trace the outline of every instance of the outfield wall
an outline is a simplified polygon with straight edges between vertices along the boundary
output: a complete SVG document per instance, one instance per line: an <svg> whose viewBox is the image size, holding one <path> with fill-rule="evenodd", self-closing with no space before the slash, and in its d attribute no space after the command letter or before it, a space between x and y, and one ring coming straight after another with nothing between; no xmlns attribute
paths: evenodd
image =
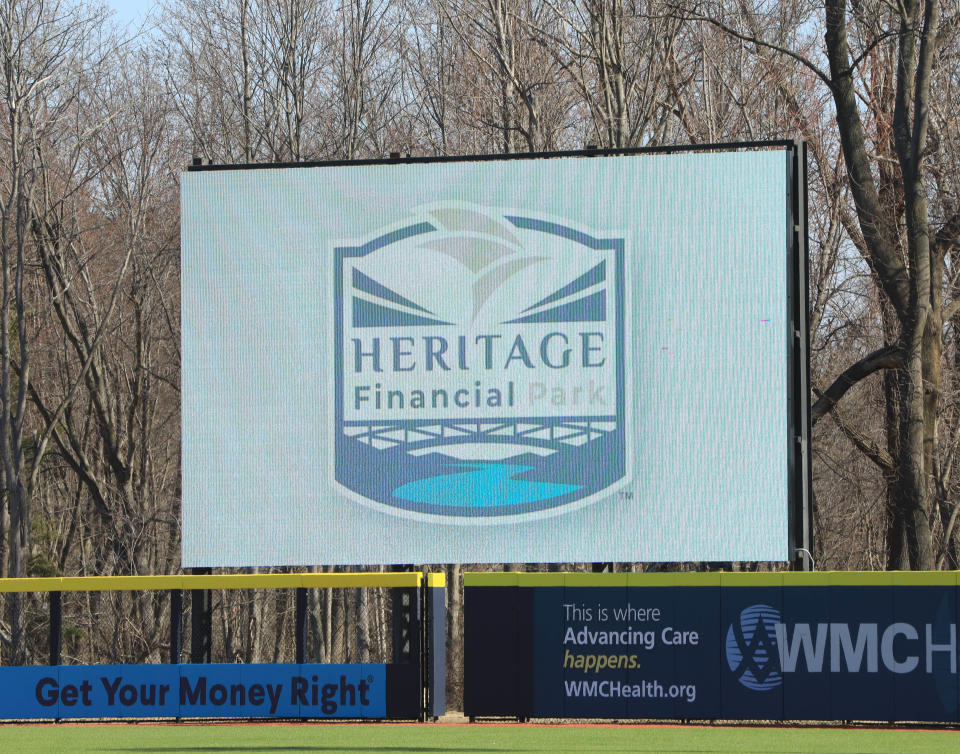
<svg viewBox="0 0 960 754"><path fill-rule="evenodd" d="M957 673L958 572L837 573L465 574L465 714L471 717L502 716L519 717L929 721L960 722L960 677Z"/></svg>
<svg viewBox="0 0 960 754"><path fill-rule="evenodd" d="M0 593L48 592L50 609L49 632L50 659L47 665L0 666L0 719L193 718L358 718L388 719L435 718L445 713L445 579L443 574L399 573L333 573L184 575L0 579ZM92 665L64 665L60 660L63 591L169 591L171 618L168 664ZM293 589L296 593L295 635L297 663L254 664L197 662L199 645L210 646L210 621L202 615L201 605L209 605L209 589ZM393 595L393 661L380 663L320 664L306 661L306 591L312 588L389 588ZM189 590L194 601L192 624L192 663L182 663L182 591Z"/></svg>

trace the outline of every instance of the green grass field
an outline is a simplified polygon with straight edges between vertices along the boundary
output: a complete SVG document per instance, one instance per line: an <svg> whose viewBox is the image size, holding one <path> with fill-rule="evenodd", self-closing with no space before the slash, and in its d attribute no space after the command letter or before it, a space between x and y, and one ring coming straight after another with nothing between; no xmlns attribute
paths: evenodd
<svg viewBox="0 0 960 754"><path fill-rule="evenodd" d="M326 724L163 725L133 724L99 725L0 725L0 751L7 752L258 752L262 751L351 752L786 752L913 752L924 753L960 751L960 730L891 730L824 728L718 727L694 728L628 725L619 727L495 725L491 724L461 725Z"/></svg>

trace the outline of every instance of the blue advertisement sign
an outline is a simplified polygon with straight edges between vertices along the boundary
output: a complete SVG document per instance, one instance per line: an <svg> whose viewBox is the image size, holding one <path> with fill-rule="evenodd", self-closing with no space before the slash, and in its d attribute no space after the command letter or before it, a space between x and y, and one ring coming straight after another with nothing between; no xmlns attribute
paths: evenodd
<svg viewBox="0 0 960 754"><path fill-rule="evenodd" d="M510 714L497 699L495 679L518 686L514 714L523 717L665 718L960 721L960 683L957 671L957 586L940 585L897 585L776 586L774 578L759 586L627 586L560 586L467 589L466 668L465 714ZM530 619L507 628L484 617L497 609L531 613ZM511 641L518 656L528 652L532 662L505 667L497 658L509 656ZM483 647L496 647L496 654L474 657ZM469 608L474 595L487 606ZM479 630L486 634L482 644L473 638Z"/></svg>
<svg viewBox="0 0 960 754"><path fill-rule="evenodd" d="M185 665L107 665L0 667L0 719L69 718L240 717L315 718L386 718L386 666L382 664L219 664Z"/></svg>

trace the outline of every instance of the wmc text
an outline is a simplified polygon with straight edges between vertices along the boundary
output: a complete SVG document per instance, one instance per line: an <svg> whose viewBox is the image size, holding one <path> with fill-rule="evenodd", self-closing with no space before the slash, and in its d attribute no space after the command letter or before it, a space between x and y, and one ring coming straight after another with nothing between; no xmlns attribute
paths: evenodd
<svg viewBox="0 0 960 754"><path fill-rule="evenodd" d="M776 623L776 642L779 653L781 669L784 673L799 672L801 657L805 670L814 673L822 672L829 657L829 671L858 673L864 669L868 672L877 672L881 663L885 669L898 674L910 673L922 666L926 673L932 673L935 659L948 663L951 673L957 673L957 641L956 626L952 623L936 629L929 622L920 629L906 622L896 622L881 628L879 623L859 623L852 631L849 623L798 623L788 626L782 623Z"/></svg>

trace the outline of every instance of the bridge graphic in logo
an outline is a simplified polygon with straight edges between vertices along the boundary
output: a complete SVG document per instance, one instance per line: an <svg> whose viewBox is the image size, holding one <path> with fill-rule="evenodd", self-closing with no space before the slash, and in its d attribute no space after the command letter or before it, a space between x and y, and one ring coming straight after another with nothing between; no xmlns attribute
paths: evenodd
<svg viewBox="0 0 960 754"><path fill-rule="evenodd" d="M775 608L764 604L758 604L746 608L741 612L738 620L730 625L727 632L725 645L727 665L743 686L756 691L766 691L779 687L782 683L782 679L776 633L776 625L781 622L781 615Z"/></svg>
<svg viewBox="0 0 960 754"><path fill-rule="evenodd" d="M335 476L337 483L359 499L410 515L433 515L466 522L530 514L586 502L625 476L624 237L600 237L554 219L452 201L416 209L410 222L371 231L361 242L334 247Z"/></svg>

